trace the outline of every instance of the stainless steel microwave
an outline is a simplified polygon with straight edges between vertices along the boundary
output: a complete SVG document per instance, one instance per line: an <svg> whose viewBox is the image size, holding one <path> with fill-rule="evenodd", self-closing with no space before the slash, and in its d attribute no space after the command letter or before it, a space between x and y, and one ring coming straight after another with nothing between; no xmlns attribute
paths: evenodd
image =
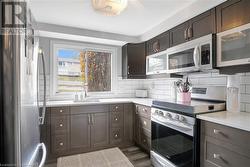
<svg viewBox="0 0 250 167"><path fill-rule="evenodd" d="M247 24L242 26L222 32L217 34L217 66L220 67L230 66L237 65L250 64L250 24Z"/></svg>
<svg viewBox="0 0 250 167"><path fill-rule="evenodd" d="M168 49L167 60L167 72L170 73L183 73L199 71L204 71L208 70L213 69L213 54L214 54L213 50L214 46L215 36L214 34L209 34L209 35L178 45Z"/></svg>

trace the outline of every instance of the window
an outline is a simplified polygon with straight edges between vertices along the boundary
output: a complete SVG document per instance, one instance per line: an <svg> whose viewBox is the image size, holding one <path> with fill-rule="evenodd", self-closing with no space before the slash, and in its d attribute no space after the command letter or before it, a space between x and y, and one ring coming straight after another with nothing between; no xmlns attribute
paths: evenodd
<svg viewBox="0 0 250 167"><path fill-rule="evenodd" d="M84 89L88 89L89 94L106 93L111 92L114 79L114 76L112 72L112 62L114 59L114 49L110 48L102 48L99 46L97 47L93 45L89 46L89 45L86 46L74 45L56 44L52 43L53 51L52 69L53 69L52 73L53 95L72 94L83 91Z"/></svg>

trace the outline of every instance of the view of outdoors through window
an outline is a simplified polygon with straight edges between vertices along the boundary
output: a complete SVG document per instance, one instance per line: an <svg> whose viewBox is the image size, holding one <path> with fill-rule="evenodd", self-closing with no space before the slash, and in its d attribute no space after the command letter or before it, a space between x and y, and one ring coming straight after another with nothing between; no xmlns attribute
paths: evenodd
<svg viewBox="0 0 250 167"><path fill-rule="evenodd" d="M67 49L58 49L57 54L57 65L58 69L57 74L57 93L66 92L79 92L84 90L84 84L88 84L88 92L98 92L111 91L111 53L98 51L82 51Z"/></svg>

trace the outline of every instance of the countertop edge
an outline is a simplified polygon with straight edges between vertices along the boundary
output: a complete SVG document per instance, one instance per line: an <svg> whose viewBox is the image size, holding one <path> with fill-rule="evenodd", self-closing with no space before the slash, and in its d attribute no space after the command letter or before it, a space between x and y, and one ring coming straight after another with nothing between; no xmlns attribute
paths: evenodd
<svg viewBox="0 0 250 167"><path fill-rule="evenodd" d="M229 112L227 111L220 111L222 112L211 113L198 115L197 118L201 120L207 121L218 124L234 128L250 132L250 126L245 125L243 124L247 124L243 122L245 121L241 122L242 125L239 125L239 118L235 118L235 121L218 118L215 118L210 116L211 114L215 115L216 114L222 114L224 112ZM238 113L241 114L243 113ZM247 112L246 114L248 114Z"/></svg>
<svg viewBox="0 0 250 167"><path fill-rule="evenodd" d="M142 99L138 98L138 99L133 98L129 99L129 98L125 100L119 100L115 101L115 100L110 101L106 101L90 102L83 102L67 103L60 103L54 102L56 103L51 102L47 102L47 107L58 107L75 106L81 106L88 105L109 104L118 104L133 103L146 106L151 107L153 99Z"/></svg>

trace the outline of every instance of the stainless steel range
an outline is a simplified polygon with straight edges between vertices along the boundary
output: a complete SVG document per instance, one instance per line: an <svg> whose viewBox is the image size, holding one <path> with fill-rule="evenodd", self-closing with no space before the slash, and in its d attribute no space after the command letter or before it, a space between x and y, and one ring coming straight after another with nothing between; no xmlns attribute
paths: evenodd
<svg viewBox="0 0 250 167"><path fill-rule="evenodd" d="M199 121L195 115L204 113L221 111L226 109L226 103L225 105L226 95L226 87L200 87L198 88L192 88L192 101L189 103L184 103L173 101L153 101L151 119L151 129L152 133L151 140L151 158L152 162L155 167L199 167Z"/></svg>

